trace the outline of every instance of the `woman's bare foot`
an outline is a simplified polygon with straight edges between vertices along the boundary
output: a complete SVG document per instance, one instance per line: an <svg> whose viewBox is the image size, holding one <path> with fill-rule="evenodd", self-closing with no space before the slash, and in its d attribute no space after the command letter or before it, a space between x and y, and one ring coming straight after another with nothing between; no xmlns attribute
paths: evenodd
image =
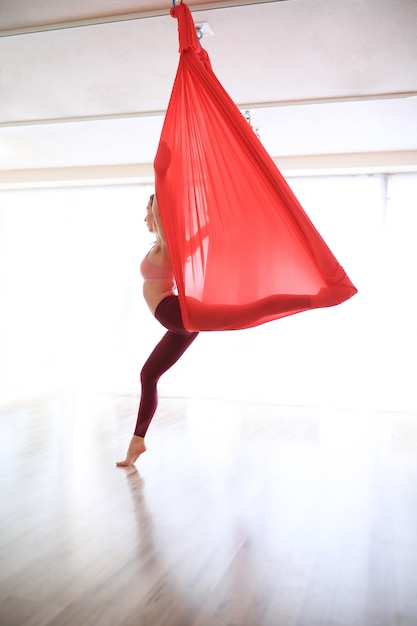
<svg viewBox="0 0 417 626"><path fill-rule="evenodd" d="M135 435L132 438L124 461L120 461L116 463L117 466L122 467L133 465L142 453L146 452L146 446L143 438Z"/></svg>

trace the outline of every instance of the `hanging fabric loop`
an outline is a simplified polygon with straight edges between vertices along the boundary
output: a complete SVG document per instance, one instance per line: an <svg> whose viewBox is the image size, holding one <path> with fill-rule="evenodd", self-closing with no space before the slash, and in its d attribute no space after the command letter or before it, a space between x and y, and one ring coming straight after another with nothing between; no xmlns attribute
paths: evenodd
<svg viewBox="0 0 417 626"><path fill-rule="evenodd" d="M179 4L175 4L175 0L173 0L174 6L170 11L171 16L178 20L179 51L181 53L186 50L189 49L196 51L200 50L201 46L192 17L187 5L182 2Z"/></svg>

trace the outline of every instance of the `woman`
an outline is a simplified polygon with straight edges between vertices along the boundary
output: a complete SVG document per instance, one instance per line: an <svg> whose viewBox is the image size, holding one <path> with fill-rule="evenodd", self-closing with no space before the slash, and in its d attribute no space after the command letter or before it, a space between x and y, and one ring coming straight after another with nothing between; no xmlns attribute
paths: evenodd
<svg viewBox="0 0 417 626"><path fill-rule="evenodd" d="M125 460L118 462L117 466L128 466L133 464L146 449L144 437L158 405L157 383L161 375L173 366L198 335L198 333L187 331L183 324L178 297L174 292L174 279L173 272L164 232L162 225L156 196L152 194L149 200L145 220L149 231L156 234L156 242L150 251L143 260L140 267L144 281L143 286L143 295L153 315L167 330L167 332L148 358L141 372L141 396L136 427L127 452Z"/></svg>

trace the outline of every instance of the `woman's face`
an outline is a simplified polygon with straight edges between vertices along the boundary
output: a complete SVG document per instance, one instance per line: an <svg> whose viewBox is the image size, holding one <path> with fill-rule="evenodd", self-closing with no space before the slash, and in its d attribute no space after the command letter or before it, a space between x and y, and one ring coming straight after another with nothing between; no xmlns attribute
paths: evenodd
<svg viewBox="0 0 417 626"><path fill-rule="evenodd" d="M153 196L151 196L148 202L146 210L146 215L144 220L147 225L149 231L151 232L155 232L154 227L154 218L152 210Z"/></svg>

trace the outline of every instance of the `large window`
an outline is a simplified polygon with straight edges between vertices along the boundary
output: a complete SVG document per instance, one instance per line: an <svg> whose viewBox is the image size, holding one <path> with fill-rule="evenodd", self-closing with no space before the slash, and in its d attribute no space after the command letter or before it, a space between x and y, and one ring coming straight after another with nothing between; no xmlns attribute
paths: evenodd
<svg viewBox="0 0 417 626"><path fill-rule="evenodd" d="M179 363L160 381L160 392L164 395L218 397L296 405L408 409L417 409L413 372L417 351L417 334L415 330L415 269L417 265L417 175L296 178L288 180L310 217L360 292L354 298L338 307L308 312L241 332L203 333ZM164 331L152 317L142 299L139 263L153 241L143 222L150 186L105 186L72 188L2 191L0 200L0 398L52 389L83 389L137 392L140 367Z"/></svg>

